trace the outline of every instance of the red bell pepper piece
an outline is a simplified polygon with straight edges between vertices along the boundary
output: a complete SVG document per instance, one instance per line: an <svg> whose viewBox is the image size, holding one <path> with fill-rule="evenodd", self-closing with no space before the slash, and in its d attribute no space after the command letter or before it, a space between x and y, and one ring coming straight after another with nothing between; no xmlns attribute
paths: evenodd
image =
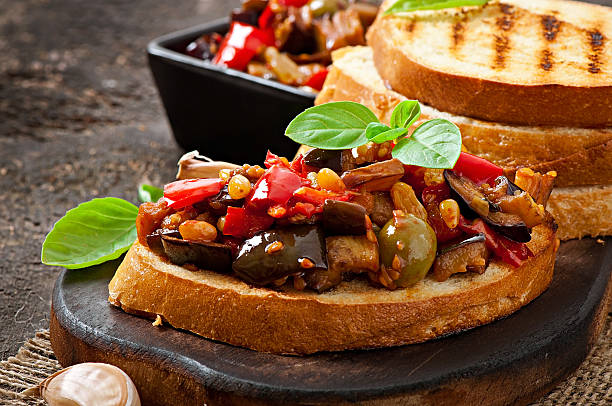
<svg viewBox="0 0 612 406"><path fill-rule="evenodd" d="M270 207L276 205L281 206L285 206L296 190L302 186L302 178L288 168L279 164L269 168L261 177L255 185L251 196L246 206L261 210L266 210Z"/></svg>
<svg viewBox="0 0 612 406"><path fill-rule="evenodd" d="M268 2L267 6L259 17L258 20L258 25L260 29L265 30L270 28L275 14L272 9L269 2Z"/></svg>
<svg viewBox="0 0 612 406"><path fill-rule="evenodd" d="M309 0L279 0L279 3L285 6L290 7L288 6L297 7L302 7L307 4Z"/></svg>
<svg viewBox="0 0 612 406"><path fill-rule="evenodd" d="M486 183L493 185L496 178L503 175L503 169L487 160L465 152L461 152L460 157L452 170L459 175L467 177L479 185Z"/></svg>
<svg viewBox="0 0 612 406"><path fill-rule="evenodd" d="M309 187L301 187L293 193L294 200L295 199L303 202L310 203L316 206L321 206L328 200L348 201L350 196L345 193L340 194L324 190L320 190Z"/></svg>
<svg viewBox="0 0 612 406"><path fill-rule="evenodd" d="M421 196L423 191L427 186L424 180L424 175L426 168L418 166L412 165L404 165L404 169L405 173L402 181L408 184L412 187L414 191L417 196Z"/></svg>
<svg viewBox="0 0 612 406"><path fill-rule="evenodd" d="M279 165L287 167L289 167L288 162L286 159L282 159L277 155L273 153L268 150L267 153L266 158L264 162L264 165L266 168L270 168L275 165Z"/></svg>
<svg viewBox="0 0 612 406"><path fill-rule="evenodd" d="M316 207L313 204L309 203L298 202L287 211L287 217L291 217L295 215L303 215L308 218L312 217L316 213L322 212L322 206Z"/></svg>
<svg viewBox="0 0 612 406"><path fill-rule="evenodd" d="M430 186L426 186L423 190L421 195L422 199L422 202L426 205L434 202L438 204L444 200L451 198L450 189L446 183L443 183Z"/></svg>
<svg viewBox="0 0 612 406"><path fill-rule="evenodd" d="M265 213L258 212L240 207L233 207L229 206L227 210L223 232L224 235L229 235L240 238L248 238L259 232L270 228L274 221L274 219Z"/></svg>
<svg viewBox="0 0 612 406"><path fill-rule="evenodd" d="M481 219L477 219L471 224L461 215L458 227L468 234L473 235L481 233L485 235L485 241L487 248L493 252L498 258L514 267L519 267L524 261L533 256L533 254L525 244L513 241L499 234L493 230Z"/></svg>
<svg viewBox="0 0 612 406"><path fill-rule="evenodd" d="M213 63L237 70L244 70L250 61L263 46L274 46L274 33L267 30L261 30L253 26L239 22L233 22L230 29L213 60Z"/></svg>
<svg viewBox="0 0 612 406"><path fill-rule="evenodd" d="M322 88L329 71L327 71L329 70L325 68L311 75L308 79L304 84L304 85L320 91Z"/></svg>
<svg viewBox="0 0 612 406"><path fill-rule="evenodd" d="M422 200L428 215L427 221L434 230L438 241L441 243L451 241L460 237L464 233L458 228L449 228L444 221L440 213L439 204L444 200L450 198L450 190L446 183L425 187L422 193Z"/></svg>
<svg viewBox="0 0 612 406"><path fill-rule="evenodd" d="M211 179L193 179L181 180L164 185L164 197L168 202L168 206L175 209L179 209L193 204L203 200L208 197L218 194L224 183L220 178L213 178Z"/></svg>

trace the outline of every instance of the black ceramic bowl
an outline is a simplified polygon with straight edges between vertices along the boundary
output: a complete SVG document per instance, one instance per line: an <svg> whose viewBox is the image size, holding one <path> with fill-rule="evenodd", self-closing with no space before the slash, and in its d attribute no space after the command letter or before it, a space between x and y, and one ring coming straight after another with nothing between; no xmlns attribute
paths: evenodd
<svg viewBox="0 0 612 406"><path fill-rule="evenodd" d="M227 17L163 36L151 41L147 47L149 64L176 140L186 150L197 149L203 154L218 160L255 163L262 161L268 149L277 154L289 157L295 155L298 145L283 135L285 128L294 117L305 109L313 105L315 95L290 86L223 67L181 53L186 45L203 34L215 32L225 33L229 26Z"/></svg>

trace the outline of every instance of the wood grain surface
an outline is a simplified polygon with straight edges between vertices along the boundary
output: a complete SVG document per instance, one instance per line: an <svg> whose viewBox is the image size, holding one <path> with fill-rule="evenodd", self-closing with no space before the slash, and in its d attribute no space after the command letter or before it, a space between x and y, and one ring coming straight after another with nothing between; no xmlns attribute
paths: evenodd
<svg viewBox="0 0 612 406"><path fill-rule="evenodd" d="M586 356L600 332L607 312L612 286L612 238L601 244L591 239L563 243L560 248L553 282L545 293L529 305L507 318L479 328L422 344L378 350L323 353L305 357L280 356L260 353L201 338L190 333L165 327L153 327L150 321L126 314L107 303L107 285L119 261L84 270L65 271L57 281L54 293L51 326L51 341L56 355L64 366L86 361L110 362L123 368L134 380L146 404L224 405L241 404L347 404L351 403L385 405L424 404L449 405L466 404L524 404L542 396L576 368Z"/></svg>

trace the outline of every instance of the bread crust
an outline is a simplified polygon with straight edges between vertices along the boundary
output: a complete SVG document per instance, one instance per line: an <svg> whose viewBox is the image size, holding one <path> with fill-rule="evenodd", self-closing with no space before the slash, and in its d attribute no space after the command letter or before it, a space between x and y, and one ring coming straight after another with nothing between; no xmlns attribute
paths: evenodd
<svg viewBox="0 0 612 406"><path fill-rule="evenodd" d="M489 78L499 76L496 68L481 69L480 75L437 69L434 62L428 60L419 62L418 47L404 46L416 34L404 28L407 20L401 17L385 16L381 13L368 31L368 44L373 48L375 64L381 76L395 91L412 99L417 99L443 111L489 121L521 125L541 125L602 128L612 125L612 82L606 79L611 61L607 60L609 55L604 46L593 45L599 62L606 62L594 73L588 72L589 59L585 59L583 77L603 77L598 82L595 78L591 85L587 80L583 86L567 85L572 82L570 75L564 80L549 81L541 80L535 84L529 83L529 76L517 71L515 77L525 78L525 83L500 78L495 80ZM510 1L490 4L489 9L509 6L534 19L547 17L519 7L525 2ZM612 15L608 9L583 3L583 9L592 11L592 25L596 24L599 10L604 9L607 15ZM492 33L491 45L495 42L492 38L511 38L511 32ZM451 49L442 48L437 52L445 54L439 58L455 58ZM577 27L578 35L587 35L589 27ZM542 50L529 48L521 51L538 54ZM568 1L548 2L546 4L563 6ZM444 19L449 29L455 16ZM557 12L556 16L563 25L564 15ZM492 15L506 18L500 10ZM460 24L469 25L469 14L465 14L468 20ZM539 24L533 30L538 33ZM534 55L533 64L538 65ZM546 71L537 76L546 76ZM445 35L446 31L441 31L440 35ZM542 42L539 37L537 43Z"/></svg>
<svg viewBox="0 0 612 406"><path fill-rule="evenodd" d="M530 167L542 171L556 170L558 174L555 185L559 187L612 184L612 128L600 129L537 126L533 127L507 125L483 121L443 112L423 104L421 119L444 118L450 120L461 128L463 144L469 152L483 157L503 167L510 176L520 167ZM371 48L365 47L353 47L336 51L333 55L334 62L324 86L317 98L315 104L345 100L358 102L367 106L384 122L388 123L392 112L396 105L407 98L387 88L374 67Z"/></svg>
<svg viewBox="0 0 612 406"><path fill-rule="evenodd" d="M287 288L280 290L252 287L234 277L203 270L191 271L168 262L137 242L130 249L109 285L109 302L127 312L150 317L161 316L164 321L176 328L188 330L204 337L260 351L283 354L306 354L323 351L384 347L415 343L485 324L514 312L543 292L551 282L557 246L555 233L550 227L538 226L529 245L535 256L516 269L499 262L492 262L484 275L472 274L457 275L442 283L428 278L411 288L392 291L370 286L367 282L359 280L344 282L332 291L321 294Z"/></svg>

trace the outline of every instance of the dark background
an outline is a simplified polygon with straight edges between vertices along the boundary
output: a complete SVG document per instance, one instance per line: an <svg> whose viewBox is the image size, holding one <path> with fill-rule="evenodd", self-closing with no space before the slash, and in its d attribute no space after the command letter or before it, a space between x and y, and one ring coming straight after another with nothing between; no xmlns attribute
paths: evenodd
<svg viewBox="0 0 612 406"><path fill-rule="evenodd" d="M145 50L147 42L157 36L227 15L240 1L186 0L107 0L103 1L51 0L0 0L0 197L0 360L15 353L23 341L39 329L47 327L52 287L60 269L40 264L40 248L46 234L55 222L69 209L92 197L115 196L135 202L137 184L144 183L162 185L173 178L181 151L174 143L146 63ZM603 4L612 5L612 0L601 0Z"/></svg>

